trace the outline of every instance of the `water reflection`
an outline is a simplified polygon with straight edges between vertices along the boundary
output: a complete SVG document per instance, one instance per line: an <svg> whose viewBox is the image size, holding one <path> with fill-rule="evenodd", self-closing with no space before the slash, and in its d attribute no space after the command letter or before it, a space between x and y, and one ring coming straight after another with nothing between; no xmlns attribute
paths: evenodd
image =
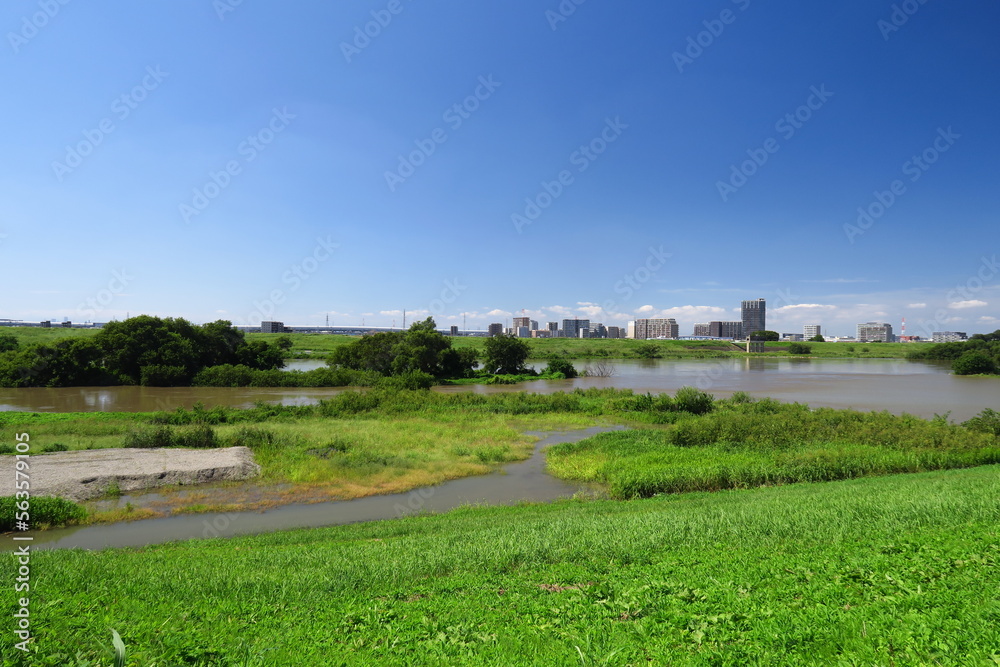
<svg viewBox="0 0 1000 667"><path fill-rule="evenodd" d="M1000 409L1000 379L951 376L946 365L893 359L817 359L736 357L711 360L613 360L614 374L609 377L584 377L567 380L542 380L510 385L438 386L434 391L491 393L513 391L547 393L594 387L625 388L644 393L674 392L683 385L695 386L722 398L740 390L758 397L771 396L780 400L806 402L813 406L846 407L868 410L887 410L897 413L908 412L926 417L952 410L952 419L967 419L985 408ZM0 389L0 410L55 412L88 411L151 411L190 407L199 402L209 406L249 407L259 401L291 405L311 404L342 392L344 388L211 388L97 387L93 388L56 388ZM294 362L301 367L323 365L319 360L301 360ZM581 369L595 362L576 362Z"/></svg>

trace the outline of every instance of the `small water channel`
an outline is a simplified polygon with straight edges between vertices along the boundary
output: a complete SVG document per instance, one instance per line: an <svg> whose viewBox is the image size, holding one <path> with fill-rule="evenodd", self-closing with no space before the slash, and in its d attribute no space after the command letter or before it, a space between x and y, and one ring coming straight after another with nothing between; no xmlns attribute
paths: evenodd
<svg viewBox="0 0 1000 667"><path fill-rule="evenodd" d="M554 444L577 441L596 434L623 428L618 425L552 433L528 432L540 438L531 457L524 461L505 465L498 471L487 475L464 478L399 494L366 497L355 500L286 505L260 512L186 515L116 524L75 527L25 533L33 536L32 549L135 547L196 538L227 537L292 529L337 525L394 518L425 512L442 512L465 505L508 505L523 501L548 502L580 493L599 494L595 488L558 479L546 473L544 449ZM16 545L11 540L1 540L0 551L13 551ZM142 504L141 497L122 496L120 504L130 501Z"/></svg>

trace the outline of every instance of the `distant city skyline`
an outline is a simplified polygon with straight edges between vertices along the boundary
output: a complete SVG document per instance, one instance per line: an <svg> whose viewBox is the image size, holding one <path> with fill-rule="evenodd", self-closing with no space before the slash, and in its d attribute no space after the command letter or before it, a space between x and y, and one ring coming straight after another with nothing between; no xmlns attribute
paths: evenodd
<svg viewBox="0 0 1000 667"><path fill-rule="evenodd" d="M997 122L1000 6L996 2L918 3L903 25L893 24L894 0L796 4L723 1L717 8L689 2L573 3L573 14L551 21L559 2L403 3L390 23L360 40L380 6L307 0L295 5L229 2L224 13L205 0L133 5L62 3L51 17L34 1L0 5L6 55L2 69L6 94L4 155L0 168L0 260L5 268L0 318L105 321L141 313L247 324L272 319L298 324L346 323L385 326L434 316L440 327L473 327L524 315L540 322L586 319L616 327L638 318L675 319L684 333L700 322L740 320L740 301L764 297L769 330L799 333L805 323L820 323L828 335L853 335L858 322L886 321L914 336L936 331L990 332L1000 327L1000 267L994 240L1000 193L992 184L1000 133ZM732 24L717 23L722 5L732 11Z"/></svg>

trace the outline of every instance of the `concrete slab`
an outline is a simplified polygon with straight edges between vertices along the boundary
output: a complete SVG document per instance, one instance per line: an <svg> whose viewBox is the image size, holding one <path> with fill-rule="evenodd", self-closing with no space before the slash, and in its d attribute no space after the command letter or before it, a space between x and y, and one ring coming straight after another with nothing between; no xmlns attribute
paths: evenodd
<svg viewBox="0 0 1000 667"><path fill-rule="evenodd" d="M250 448L240 446L214 449L189 449L169 448L147 449L108 449L30 454L28 471L31 496L57 496L77 501L103 496L109 486L116 484L124 492L176 484L188 485L219 481L248 479L259 475L260 467L255 462ZM11 455L0 456L0 496L15 496L15 457Z"/></svg>

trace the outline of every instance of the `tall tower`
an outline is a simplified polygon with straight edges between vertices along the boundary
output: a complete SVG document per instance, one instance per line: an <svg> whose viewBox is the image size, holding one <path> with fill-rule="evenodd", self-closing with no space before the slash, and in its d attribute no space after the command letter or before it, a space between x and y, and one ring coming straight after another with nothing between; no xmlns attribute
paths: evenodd
<svg viewBox="0 0 1000 667"><path fill-rule="evenodd" d="M746 300L742 301L741 310L741 314L743 326L743 332L745 336L749 336L753 332L766 330L766 302L764 298L760 298L756 300Z"/></svg>

